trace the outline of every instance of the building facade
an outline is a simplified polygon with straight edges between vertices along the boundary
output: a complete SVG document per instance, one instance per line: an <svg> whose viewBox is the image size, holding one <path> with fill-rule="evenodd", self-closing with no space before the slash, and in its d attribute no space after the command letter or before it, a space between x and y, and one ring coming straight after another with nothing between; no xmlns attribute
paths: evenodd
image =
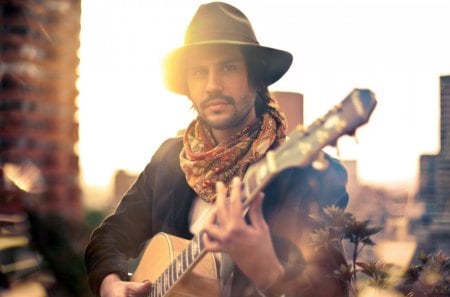
<svg viewBox="0 0 450 297"><path fill-rule="evenodd" d="M420 246L423 250L430 251L439 250L450 251L450 76L440 76L440 152L436 155L422 155L420 158L420 165L419 198L426 204L426 213L422 220L421 225L416 226L421 235L422 233Z"/></svg>
<svg viewBox="0 0 450 297"><path fill-rule="evenodd" d="M76 87L78 59L81 6L81 0L37 1L6 0L0 2L0 166L0 202L4 210L15 200L28 205L40 212L56 212L69 218L80 219L82 210L78 159L76 148L78 140L78 124L76 118L77 107L76 100L78 93Z"/></svg>

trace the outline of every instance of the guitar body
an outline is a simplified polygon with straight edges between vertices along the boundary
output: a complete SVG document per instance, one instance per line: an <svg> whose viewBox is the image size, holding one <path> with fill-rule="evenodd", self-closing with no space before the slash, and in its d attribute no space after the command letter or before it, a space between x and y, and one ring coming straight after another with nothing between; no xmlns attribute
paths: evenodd
<svg viewBox="0 0 450 297"><path fill-rule="evenodd" d="M147 280L153 283L174 260L177 255L186 248L190 241L185 239L164 233L157 233L150 241L147 246L131 279L132 281L139 282ZM164 296L169 297L210 297L219 296L220 289L217 268L215 259L213 253L207 253L188 273L177 282L173 286Z"/></svg>

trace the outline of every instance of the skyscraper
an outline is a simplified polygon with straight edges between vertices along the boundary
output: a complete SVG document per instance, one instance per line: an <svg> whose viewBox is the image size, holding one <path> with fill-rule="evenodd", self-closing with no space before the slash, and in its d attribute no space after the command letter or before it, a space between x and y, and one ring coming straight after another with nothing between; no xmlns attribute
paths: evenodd
<svg viewBox="0 0 450 297"><path fill-rule="evenodd" d="M421 239L423 249L437 249L450 250L450 76L440 76L440 150L438 155L422 155L420 159L420 172L419 195L426 205L426 221L423 223L430 223L426 237Z"/></svg>

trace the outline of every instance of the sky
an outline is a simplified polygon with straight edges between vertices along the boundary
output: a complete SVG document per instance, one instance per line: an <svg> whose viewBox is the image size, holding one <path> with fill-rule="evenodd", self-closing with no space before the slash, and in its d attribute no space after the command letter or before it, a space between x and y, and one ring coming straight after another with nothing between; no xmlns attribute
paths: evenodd
<svg viewBox="0 0 450 297"><path fill-rule="evenodd" d="M346 97L355 88L368 88L375 93L378 104L367 125L357 129L357 140L349 137L340 138L338 149L330 152L343 160L358 160L358 177L363 183L386 187L399 187L409 191L416 190L419 155L424 154L438 154L439 147L439 77L450 73L450 0L247 0L227 2L242 10L251 21L259 42L263 45L286 50L293 54L294 60L289 72L269 89L273 91L300 92L304 97L304 124L308 125ZM101 189L105 199L110 194L113 174L119 168L136 174L142 170L162 141L187 125L195 116L187 99L164 89L161 78L161 60L168 51L182 45L185 30L199 4L210 1L177 0L97 0L82 1L80 61L78 87L79 92L77 117L80 124L80 140L77 148L80 156L81 180L83 187Z"/></svg>

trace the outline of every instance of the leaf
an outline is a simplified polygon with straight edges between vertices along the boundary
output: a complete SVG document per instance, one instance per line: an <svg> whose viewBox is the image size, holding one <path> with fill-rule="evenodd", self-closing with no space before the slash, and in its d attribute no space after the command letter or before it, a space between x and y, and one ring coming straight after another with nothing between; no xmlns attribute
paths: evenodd
<svg viewBox="0 0 450 297"><path fill-rule="evenodd" d="M422 266L420 265L411 265L405 270L403 277L406 284L407 282L407 284L415 282L419 277L422 270Z"/></svg>
<svg viewBox="0 0 450 297"><path fill-rule="evenodd" d="M368 227L370 223L370 220L365 220L363 221L354 219L356 220L349 221L347 225L344 230L344 238L349 239L352 243L361 242L372 245L375 244L368 238L372 235L377 233L383 229L382 227Z"/></svg>
<svg viewBox="0 0 450 297"><path fill-rule="evenodd" d="M375 241L374 243L370 238L366 237L368 238L364 238L362 241L364 244L369 245L375 245Z"/></svg>

